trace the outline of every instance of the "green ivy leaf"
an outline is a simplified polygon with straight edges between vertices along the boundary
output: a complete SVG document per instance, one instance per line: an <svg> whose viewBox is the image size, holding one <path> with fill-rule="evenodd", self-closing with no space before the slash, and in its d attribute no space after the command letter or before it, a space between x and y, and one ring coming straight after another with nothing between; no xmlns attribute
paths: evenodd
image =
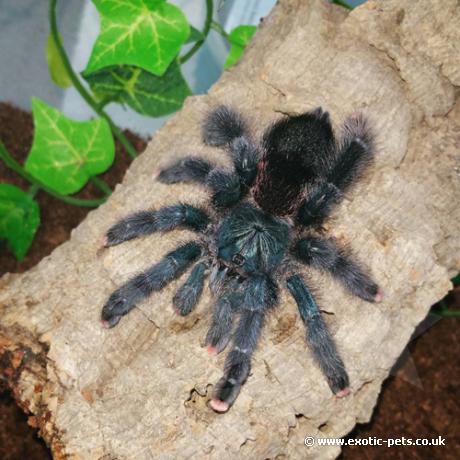
<svg viewBox="0 0 460 460"><path fill-rule="evenodd" d="M205 37L201 31L192 26L190 26L190 34L188 38L185 43L186 44L193 43L204 39Z"/></svg>
<svg viewBox="0 0 460 460"><path fill-rule="evenodd" d="M55 84L63 88L66 88L72 86L72 82L64 65L60 56L57 48L53 39L51 35L48 36L46 51L46 58L51 78Z"/></svg>
<svg viewBox="0 0 460 460"><path fill-rule="evenodd" d="M162 0L92 0L101 15L101 30L94 46L85 72L90 73L112 65L131 65L139 67L161 77L178 53L181 47L190 35L190 27L185 16L179 8Z"/></svg>
<svg viewBox="0 0 460 460"><path fill-rule="evenodd" d="M191 92L181 73L178 63L174 61L163 76L159 77L137 67L127 66L119 66L106 68L91 74L82 74L99 100L120 102L128 105L140 114L157 117L171 113L180 109L185 99Z"/></svg>
<svg viewBox="0 0 460 460"><path fill-rule="evenodd" d="M8 184L0 184L0 239L6 239L10 248L18 261L22 260L25 256L32 243L35 234L40 222L40 218L39 207L32 197L15 186Z"/></svg>
<svg viewBox="0 0 460 460"><path fill-rule="evenodd" d="M227 69L237 63L237 62L242 55L244 51L244 47L242 47L238 45L232 45L223 66L224 69Z"/></svg>
<svg viewBox="0 0 460 460"><path fill-rule="evenodd" d="M247 25L242 25L233 29L229 34L228 39L231 45L230 51L224 64L224 69L228 68L235 64L239 59L243 53L247 44L257 30L257 26Z"/></svg>
<svg viewBox="0 0 460 460"><path fill-rule="evenodd" d="M60 112L36 98L32 98L32 109L35 128L32 148L25 163L25 169L40 181L60 194L71 194L76 192L84 186L90 177L102 173L113 164L115 148L110 128L106 120L100 118L89 121L78 122L66 117Z"/></svg>
<svg viewBox="0 0 460 460"><path fill-rule="evenodd" d="M229 40L231 44L240 46L245 47L252 37L256 31L257 27L253 25L240 25L232 30L229 35Z"/></svg>
<svg viewBox="0 0 460 460"><path fill-rule="evenodd" d="M354 8L345 1L343 0L332 0L332 3L343 7L346 9L351 10Z"/></svg>

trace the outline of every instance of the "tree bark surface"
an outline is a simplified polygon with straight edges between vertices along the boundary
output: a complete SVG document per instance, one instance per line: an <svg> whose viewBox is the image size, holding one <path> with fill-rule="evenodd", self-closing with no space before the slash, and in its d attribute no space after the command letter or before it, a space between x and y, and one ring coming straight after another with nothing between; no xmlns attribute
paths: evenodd
<svg viewBox="0 0 460 460"><path fill-rule="evenodd" d="M31 414L30 420L50 445L56 458L101 459L203 458L208 459L335 458L340 447L305 447L304 437L341 437L357 424L369 420L383 382L419 322L451 286L449 278L460 269L459 216L460 72L460 14L457 0L402 0L370 1L351 12L319 0L282 0L264 20L240 63L224 73L207 95L190 97L183 108L154 137L144 154L134 161L125 178L105 205L90 214L66 242L25 275L5 275L0 282L0 367L19 404ZM295 114L321 106L329 111L336 128L353 111L363 111L373 123L378 146L374 167L339 207L326 225L329 234L350 245L359 259L366 263L386 293L382 304L370 304L350 296L324 274L309 273L319 295L321 309L349 371L352 394L336 400L306 346L304 328L292 300L286 293L265 327L264 334L253 361L253 371L232 410L219 416L206 405L213 385L221 376L225 353L211 360L204 349L204 338L211 319L212 302L207 288L196 311L186 318L176 317L170 303L177 281L139 305L111 331L100 327L100 309L111 292L135 273L148 266L192 234L180 231L138 239L109 249L101 249L101 236L117 219L134 211L182 201L202 204L208 197L204 189L193 185L162 185L152 179L155 169L191 152L228 165L225 152L201 144L201 120L210 108L223 103L239 109L247 116L256 135L281 114Z"/></svg>

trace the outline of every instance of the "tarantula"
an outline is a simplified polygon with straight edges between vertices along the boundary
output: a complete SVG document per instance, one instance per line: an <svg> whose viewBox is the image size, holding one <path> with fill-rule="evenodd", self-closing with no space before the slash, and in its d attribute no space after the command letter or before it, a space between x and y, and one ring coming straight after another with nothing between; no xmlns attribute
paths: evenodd
<svg viewBox="0 0 460 460"><path fill-rule="evenodd" d="M210 404L216 412L226 412L236 399L250 372L252 355L256 348L267 313L277 305L280 285L284 284L295 300L306 329L307 341L333 392L339 397L349 394L349 377L309 286L300 273L300 267L304 265L328 272L352 293L369 302L380 302L383 292L358 263L331 239L323 238L314 233L373 159L373 138L365 118L360 114L354 114L345 121L340 140L336 141L328 113L320 108L297 116L287 116L272 124L266 131L260 145L252 139L246 122L239 113L225 106L221 106L208 114L203 125L204 144L226 148L233 161L232 169L220 168L203 159L191 155L158 172L157 179L163 183L194 182L205 185L211 192L210 203L202 208L183 203L130 215L113 225L106 234L104 245L112 246L140 236L181 227L196 231L200 237L172 250L158 263L131 279L112 293L102 310L102 322L105 327L113 327L139 302L185 272L195 262L187 279L174 296L173 304L178 315L189 315L201 296L206 275L210 275L209 287L215 299L213 318L206 340L210 354L220 353L232 338L231 350L226 358L223 376L215 386ZM238 324L233 327L235 317L239 317Z"/></svg>

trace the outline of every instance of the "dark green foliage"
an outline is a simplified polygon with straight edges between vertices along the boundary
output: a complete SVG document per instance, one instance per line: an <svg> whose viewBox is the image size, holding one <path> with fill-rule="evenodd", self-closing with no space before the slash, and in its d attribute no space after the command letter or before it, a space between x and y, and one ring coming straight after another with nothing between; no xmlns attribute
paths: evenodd
<svg viewBox="0 0 460 460"><path fill-rule="evenodd" d="M153 117L164 116L180 109L186 97L192 94L190 89L183 77L178 62L174 61L168 68L164 74L160 77L138 67L128 66L115 66L103 69L89 74L84 72L83 76L89 84L95 96L105 104L109 102L115 102L126 104L140 114Z"/></svg>
<svg viewBox="0 0 460 460"><path fill-rule="evenodd" d="M99 117L90 121L81 122L72 120L35 97L32 102L35 130L34 143L24 167L15 161L0 144L0 158L17 173L34 185L30 198L18 190L14 193L4 186L0 213L0 238L7 240L16 258L22 259L27 252L39 223L39 209L32 196L40 189L70 204L85 206L96 206L104 201L106 197L86 200L66 196L77 192L91 180L107 197L112 191L97 175L106 171L112 164L114 157L114 145L112 135L117 138L131 157L136 157L137 153L122 131L118 128L102 107L111 102L127 105L144 116L159 117L179 110L191 91L179 67L197 52L206 39L213 22L213 0L205 0L207 13L202 32L190 25L180 8L164 0L149 1L139 0L92 0L100 15L100 30L85 70L81 74L89 84L91 92L83 85L67 57L57 25L56 10L57 0L49 0L50 35L46 44L46 58L52 80L60 87L73 86ZM221 33L232 45L229 57L235 62L254 30L255 26L240 26L228 35L220 28ZM190 179L200 180L207 176L210 167L198 161L195 168L186 168ZM180 179L181 166L176 174L172 171L168 180ZM182 46L193 44L185 54L179 56ZM216 201L220 200L221 192L216 190Z"/></svg>
<svg viewBox="0 0 460 460"><path fill-rule="evenodd" d="M13 185L7 184L0 184L0 239L7 240L10 248L17 259L22 260L26 254L32 242L40 221L39 208L37 202L29 195Z"/></svg>

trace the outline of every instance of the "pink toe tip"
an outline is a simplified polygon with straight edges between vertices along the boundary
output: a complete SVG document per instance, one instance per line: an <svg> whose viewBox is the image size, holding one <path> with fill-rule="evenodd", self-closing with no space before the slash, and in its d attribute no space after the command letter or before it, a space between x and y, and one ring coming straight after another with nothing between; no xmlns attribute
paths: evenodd
<svg viewBox="0 0 460 460"><path fill-rule="evenodd" d="M350 388L348 387L346 388L345 388L336 393L336 395L338 398L342 398L348 396L350 393Z"/></svg>
<svg viewBox="0 0 460 460"><path fill-rule="evenodd" d="M103 235L101 238L101 243L102 247L107 247L108 243L108 240L107 235Z"/></svg>
<svg viewBox="0 0 460 460"><path fill-rule="evenodd" d="M384 296L384 293L382 289L380 287L377 292L377 293L374 298L374 302L378 303L381 302Z"/></svg>
<svg viewBox="0 0 460 460"><path fill-rule="evenodd" d="M349 115L349 119L353 120L354 121L359 121L363 116L362 112L358 111L354 111Z"/></svg>
<svg viewBox="0 0 460 460"><path fill-rule="evenodd" d="M158 178L160 175L162 171L160 168L158 168L154 170L153 175L154 176L152 176L154 180L158 179Z"/></svg>
<svg viewBox="0 0 460 460"><path fill-rule="evenodd" d="M217 348L210 345L208 346L207 347L207 352L211 355L216 356L217 354Z"/></svg>
<svg viewBox="0 0 460 460"><path fill-rule="evenodd" d="M111 328L111 326L109 322L104 320L101 320L101 323L104 328L109 329Z"/></svg>
<svg viewBox="0 0 460 460"><path fill-rule="evenodd" d="M215 399L210 400L210 404L211 408L217 412L222 413L228 411L229 407L229 404L223 401Z"/></svg>

